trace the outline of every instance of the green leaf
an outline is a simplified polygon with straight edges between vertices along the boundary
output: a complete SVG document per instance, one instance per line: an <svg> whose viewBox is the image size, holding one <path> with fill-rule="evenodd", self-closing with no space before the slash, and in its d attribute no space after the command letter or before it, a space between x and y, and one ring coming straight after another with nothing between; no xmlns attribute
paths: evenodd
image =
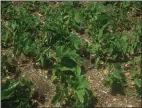
<svg viewBox="0 0 142 108"><path fill-rule="evenodd" d="M76 94L80 102L83 103L84 101L85 90L83 89L81 90L76 91Z"/></svg>
<svg viewBox="0 0 142 108"><path fill-rule="evenodd" d="M57 46L56 49L56 56L60 56L59 57L63 56L64 48L65 50L64 46Z"/></svg>
<svg viewBox="0 0 142 108"><path fill-rule="evenodd" d="M80 23L81 22L81 18L80 17L79 12L76 11L74 14L75 14L75 17L74 18L77 23Z"/></svg>
<svg viewBox="0 0 142 108"><path fill-rule="evenodd" d="M101 57L97 57L95 63L97 66L99 64L100 58Z"/></svg>
<svg viewBox="0 0 142 108"><path fill-rule="evenodd" d="M56 56L63 57L67 57L77 60L75 61L80 60L81 60L81 56L80 58L79 54L77 54L76 50L73 50L69 48L65 48L65 46L60 46L56 47Z"/></svg>
<svg viewBox="0 0 142 108"><path fill-rule="evenodd" d="M89 88L89 84L88 81L85 76L81 75L82 76L77 76L79 80L79 85L78 83L77 89Z"/></svg>
<svg viewBox="0 0 142 108"><path fill-rule="evenodd" d="M54 104L55 104L59 101L60 101L63 95L62 89L61 91L59 84L58 86L57 84L56 89L56 94L53 98L51 102Z"/></svg>
<svg viewBox="0 0 142 108"><path fill-rule="evenodd" d="M20 82L21 81L17 81L15 80L9 84L7 83L5 83L9 85L5 86L5 84L3 88L2 86L3 90L7 90L7 91L15 89ZM7 88L4 88L5 87Z"/></svg>
<svg viewBox="0 0 142 108"><path fill-rule="evenodd" d="M84 75L81 82L83 88L89 88L89 84L88 81Z"/></svg>
<svg viewBox="0 0 142 108"><path fill-rule="evenodd" d="M122 36L120 39L120 44L121 42L120 47L121 47L123 52L126 53L128 49L128 37L126 36Z"/></svg>
<svg viewBox="0 0 142 108"><path fill-rule="evenodd" d="M58 76L52 75L51 78L52 81L54 81L57 77Z"/></svg>
<svg viewBox="0 0 142 108"><path fill-rule="evenodd" d="M136 79L135 77L134 82L137 87L141 87L141 82L137 77Z"/></svg>
<svg viewBox="0 0 142 108"><path fill-rule="evenodd" d="M115 69L119 70L120 72L122 70L121 65L122 64L116 63L114 65Z"/></svg>
<svg viewBox="0 0 142 108"><path fill-rule="evenodd" d="M1 94L1 100L8 99L10 98L14 91L2 91Z"/></svg>
<svg viewBox="0 0 142 108"><path fill-rule="evenodd" d="M61 60L61 65L68 68L72 68L72 69L76 67L76 65L77 65L75 61L69 57L63 57Z"/></svg>
<svg viewBox="0 0 142 108"><path fill-rule="evenodd" d="M113 71L113 76L118 79L121 80L122 78L119 72L117 71Z"/></svg>
<svg viewBox="0 0 142 108"><path fill-rule="evenodd" d="M1 93L2 95L1 96L1 100L7 99L10 98L13 93L15 88L19 85L20 81L15 81L14 79L14 81L10 83L6 82L6 83L2 85L2 89Z"/></svg>
<svg viewBox="0 0 142 108"><path fill-rule="evenodd" d="M109 82L110 81L110 77L109 76L105 76L104 79L105 82Z"/></svg>
<svg viewBox="0 0 142 108"><path fill-rule="evenodd" d="M97 44L93 44L92 47L91 51L94 53L97 53L99 50L100 52L101 46L99 43L95 43Z"/></svg>
<svg viewBox="0 0 142 108"><path fill-rule="evenodd" d="M105 24L99 31L98 39L100 42L100 40L103 35L104 30L108 25L110 23Z"/></svg>
<svg viewBox="0 0 142 108"><path fill-rule="evenodd" d="M81 69L77 64L77 68L76 71L78 75L81 75Z"/></svg>
<svg viewBox="0 0 142 108"><path fill-rule="evenodd" d="M2 40L7 41L8 39L8 31L5 30L3 31Z"/></svg>
<svg viewBox="0 0 142 108"><path fill-rule="evenodd" d="M60 90L57 94L56 92L56 94L53 98L51 102L53 103L51 104L55 104L60 100L62 93Z"/></svg>
<svg viewBox="0 0 142 108"><path fill-rule="evenodd" d="M69 38L72 43L77 50L81 45L82 43L79 37L74 34L71 33L69 36Z"/></svg>
<svg viewBox="0 0 142 108"><path fill-rule="evenodd" d="M11 25L13 30L15 30L16 26L17 25L15 21L14 22L13 21Z"/></svg>

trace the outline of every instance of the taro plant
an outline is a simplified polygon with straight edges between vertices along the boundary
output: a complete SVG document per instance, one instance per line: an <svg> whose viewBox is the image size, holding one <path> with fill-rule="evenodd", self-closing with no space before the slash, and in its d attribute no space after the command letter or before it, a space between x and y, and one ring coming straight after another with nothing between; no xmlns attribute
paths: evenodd
<svg viewBox="0 0 142 108"><path fill-rule="evenodd" d="M7 108L15 108L13 107L19 108L23 107L30 108L31 108L31 107L33 103L31 98L33 94L35 86L31 81L28 81L24 79L22 79L15 77L18 72L17 71L17 61L9 55L6 55L2 54L2 74L1 91L1 101L2 107Z"/></svg>
<svg viewBox="0 0 142 108"><path fill-rule="evenodd" d="M33 90L35 87L33 83L29 81L23 80L8 80L2 83L1 92L1 101L2 107L9 108L15 108L13 107L20 108L22 107L31 108L32 103L31 98L34 91Z"/></svg>
<svg viewBox="0 0 142 108"><path fill-rule="evenodd" d="M111 87L113 93L114 92L124 94L124 87L128 86L127 85L127 82L125 81L125 77L122 70L121 65L117 63L113 64L110 64L109 71L108 77L107 75L104 80L105 81L105 85L107 85Z"/></svg>
<svg viewBox="0 0 142 108"><path fill-rule="evenodd" d="M56 94L53 98L52 103L55 104L58 102L62 103L63 106L78 107L88 107L91 102L92 97L90 93L92 92L90 91L89 90L89 85L87 80L85 76L83 75L81 75L81 69L75 62L75 61L70 58L63 57L63 60L53 69L53 73L52 77L53 81L57 83L56 90Z"/></svg>
<svg viewBox="0 0 142 108"><path fill-rule="evenodd" d="M134 83L135 89L136 87L137 95L140 96L142 95L142 92L141 87L142 89L141 82L142 84L141 79L141 77L140 72L136 71L133 70L132 79L132 80Z"/></svg>
<svg viewBox="0 0 142 108"><path fill-rule="evenodd" d="M142 87L141 84L142 86L141 81L141 79L139 78L134 78L134 84L136 88L137 92L141 97L142 93L142 89L141 91Z"/></svg>
<svg viewBox="0 0 142 108"><path fill-rule="evenodd" d="M52 103L55 104L58 102L62 103L63 106L78 107L88 107L91 102L92 97L90 93L92 92L89 89L89 85L87 80L85 76L81 74L81 69L77 61L80 61L81 59L79 55L74 51L72 51L69 49L64 49L66 48L62 46L57 48L56 54L58 58L58 62L54 67L52 70L52 80L57 84L56 89L56 94L53 98Z"/></svg>
<svg viewBox="0 0 142 108"><path fill-rule="evenodd" d="M2 2L2 48L12 48L14 55L18 55L19 53L23 53L34 58L41 66L52 70L52 79L57 85L56 90L56 94L52 101L54 103L60 102L64 105L67 105L71 107L84 107L88 106L91 98L91 93L89 89L87 80L84 75L82 75L80 67L81 67L83 59L81 56L80 51L84 48L83 50L88 51L90 57L93 55L91 62L97 65L102 63L100 61L107 62L116 62L120 59L125 59L130 57L137 52L140 53L141 43L141 23L139 19L135 20L135 16L138 17L140 16L141 4L140 2L101 2L82 2L84 3L76 2L52 2L54 3L48 2ZM127 85L120 64L110 64L110 73L106 78L106 82L115 89L118 87L123 88ZM8 58L7 56L2 56L2 65L7 65L2 67L3 72L2 77L10 73L5 69L10 65L6 62ZM140 86L140 78L136 77L134 81L136 86L139 88ZM87 48L82 40L85 38L92 40L89 43ZM15 83L17 86L21 83ZM130 34L134 36L128 35ZM127 33L124 32L131 32Z"/></svg>

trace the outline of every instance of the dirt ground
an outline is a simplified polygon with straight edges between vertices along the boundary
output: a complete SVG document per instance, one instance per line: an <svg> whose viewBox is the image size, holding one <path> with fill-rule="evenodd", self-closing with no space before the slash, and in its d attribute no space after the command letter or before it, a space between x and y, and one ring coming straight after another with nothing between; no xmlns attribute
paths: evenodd
<svg viewBox="0 0 142 108"><path fill-rule="evenodd" d="M126 95L114 94L111 93L111 89L105 86L104 87L103 80L105 76L103 71L105 70L101 70L99 71L95 69L91 69L93 70L89 70L86 75L89 81L92 91L95 92L98 100L98 102L96 106L97 107L140 107L141 105L141 99L136 97L137 96L130 96Z"/></svg>

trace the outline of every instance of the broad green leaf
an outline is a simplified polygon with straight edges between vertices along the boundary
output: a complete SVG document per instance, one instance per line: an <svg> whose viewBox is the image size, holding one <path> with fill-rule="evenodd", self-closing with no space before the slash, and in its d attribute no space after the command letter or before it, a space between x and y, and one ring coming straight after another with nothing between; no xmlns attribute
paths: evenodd
<svg viewBox="0 0 142 108"><path fill-rule="evenodd" d="M76 91L76 94L80 102L83 103L84 101L85 89L80 90Z"/></svg>
<svg viewBox="0 0 142 108"><path fill-rule="evenodd" d="M81 40L78 38L80 37L78 37L74 34L70 34L69 38L72 43L77 50L81 45L82 43Z"/></svg>
<svg viewBox="0 0 142 108"><path fill-rule="evenodd" d="M81 82L83 88L89 88L89 84L88 81L84 75Z"/></svg>
<svg viewBox="0 0 142 108"><path fill-rule="evenodd" d="M2 40L7 41L8 39L8 31L4 30L2 34Z"/></svg>
<svg viewBox="0 0 142 108"><path fill-rule="evenodd" d="M101 14L105 9L104 5L102 4L96 3L95 5L97 10L97 14Z"/></svg>
<svg viewBox="0 0 142 108"><path fill-rule="evenodd" d="M63 56L64 52L64 46L59 46L57 47L56 48L56 55L60 57Z"/></svg>
<svg viewBox="0 0 142 108"><path fill-rule="evenodd" d="M137 77L136 79L135 77L134 82L137 87L141 87L141 82Z"/></svg>
<svg viewBox="0 0 142 108"><path fill-rule="evenodd" d="M116 63L114 65L115 69L119 70L120 72L122 70L121 65L122 64Z"/></svg>
<svg viewBox="0 0 142 108"><path fill-rule="evenodd" d="M69 57L63 57L61 60L61 65L68 68L75 68L77 64L76 63L74 60Z"/></svg>
<svg viewBox="0 0 142 108"><path fill-rule="evenodd" d="M15 88L19 85L20 81L15 81L14 79L14 81L10 83L6 83L2 85L2 89L1 93L2 95L1 96L1 100L7 99L10 98L13 93Z"/></svg>
<svg viewBox="0 0 142 108"><path fill-rule="evenodd" d="M8 99L9 99L14 92L15 91L8 90L10 91L3 91L2 89L1 96L1 100Z"/></svg>
<svg viewBox="0 0 142 108"><path fill-rule="evenodd" d="M113 76L118 79L121 80L122 78L119 72L115 70L114 72L113 70Z"/></svg>
<svg viewBox="0 0 142 108"><path fill-rule="evenodd" d="M77 89L88 88L89 88L89 84L88 81L85 76L81 75L82 76L77 76L79 80L79 85L78 83Z"/></svg>
<svg viewBox="0 0 142 108"><path fill-rule="evenodd" d="M80 17L79 12L75 11L77 12L74 12L75 16L74 18L77 23L80 23L81 22L81 18Z"/></svg>
<svg viewBox="0 0 142 108"><path fill-rule="evenodd" d="M14 81L10 83L8 88L4 90L6 90L7 91L15 89L20 82L21 81L15 81L14 79Z"/></svg>

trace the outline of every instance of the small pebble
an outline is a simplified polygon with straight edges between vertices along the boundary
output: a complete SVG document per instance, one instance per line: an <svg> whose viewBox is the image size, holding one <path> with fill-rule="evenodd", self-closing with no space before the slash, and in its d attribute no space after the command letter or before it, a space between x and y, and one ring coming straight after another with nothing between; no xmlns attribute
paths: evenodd
<svg viewBox="0 0 142 108"><path fill-rule="evenodd" d="M114 98L113 101L116 101L116 98Z"/></svg>

